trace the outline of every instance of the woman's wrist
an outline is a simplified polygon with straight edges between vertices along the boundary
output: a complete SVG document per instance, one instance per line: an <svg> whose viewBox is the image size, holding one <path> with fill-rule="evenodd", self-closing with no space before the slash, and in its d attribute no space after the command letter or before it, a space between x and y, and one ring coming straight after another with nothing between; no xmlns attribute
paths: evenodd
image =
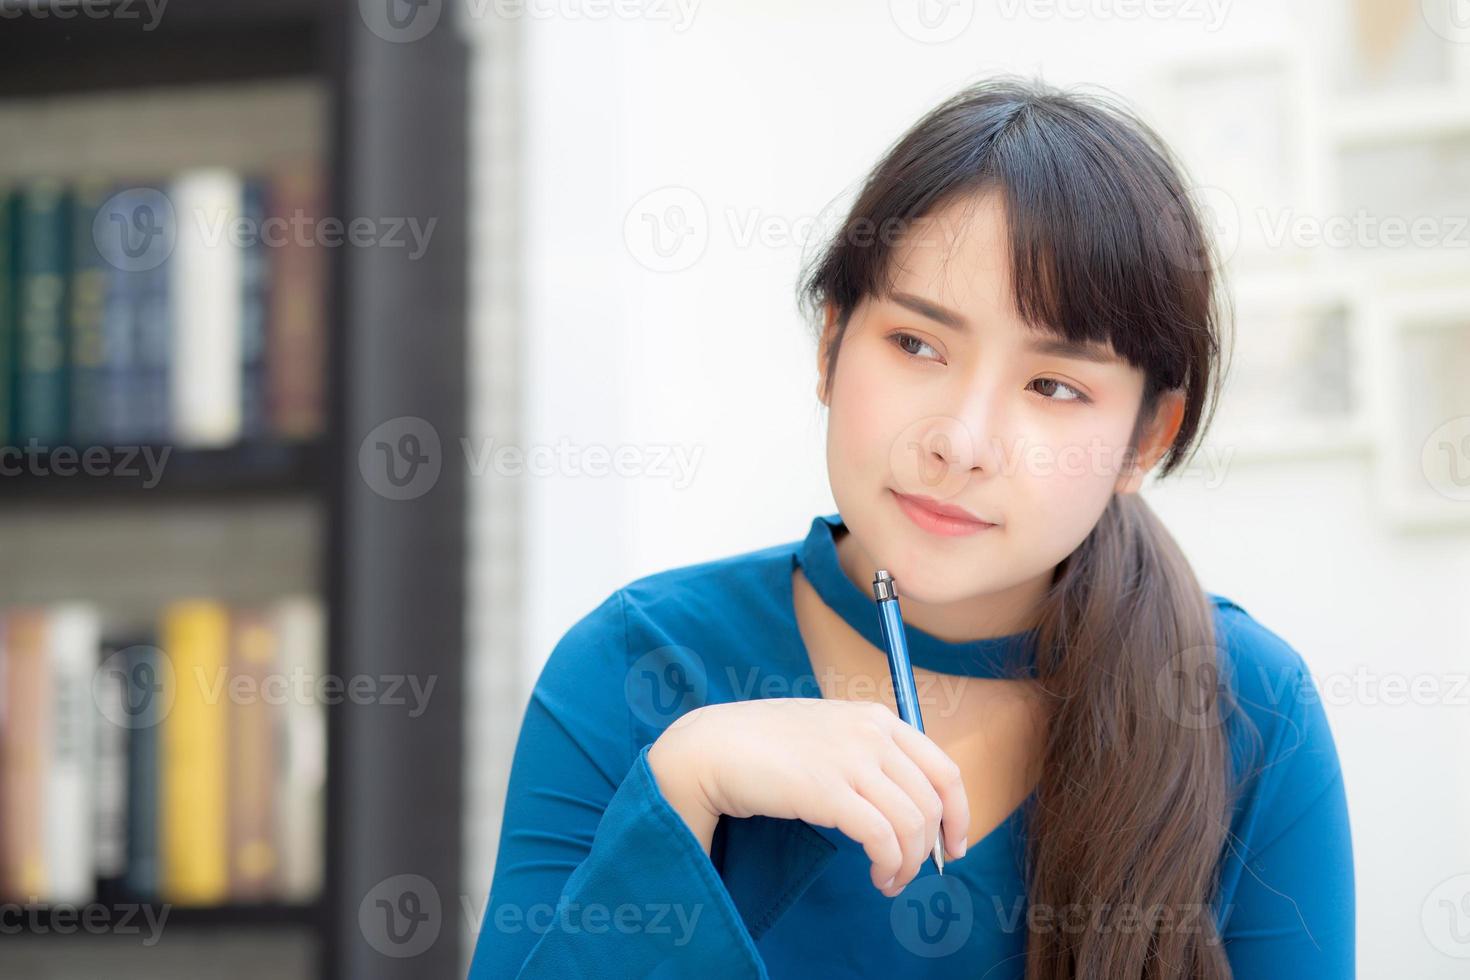
<svg viewBox="0 0 1470 980"><path fill-rule="evenodd" d="M659 790L669 804L685 822L708 855L711 850L713 836L720 814L710 803L702 788L695 760L698 756L682 751L675 734L667 730L650 747L647 758Z"/></svg>

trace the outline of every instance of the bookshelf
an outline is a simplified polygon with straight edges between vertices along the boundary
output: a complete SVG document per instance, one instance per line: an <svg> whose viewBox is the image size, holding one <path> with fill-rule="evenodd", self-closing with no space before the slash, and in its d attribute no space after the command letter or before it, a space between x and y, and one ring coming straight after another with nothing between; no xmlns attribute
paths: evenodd
<svg viewBox="0 0 1470 980"><path fill-rule="evenodd" d="M0 552L36 554L30 568L0 575L0 590L25 602L96 597L103 608L130 609L179 599L180 582L219 583L232 602L254 605L286 586L308 588L322 603L326 674L345 679L413 675L434 680L436 694L415 717L392 704L339 701L324 708L325 764L321 836L322 888L313 901L222 901L198 905L98 895L93 929L38 928L15 903L0 908L0 973L62 977L150 976L381 978L459 976L466 919L461 884L465 500L463 460L447 448L433 489L409 500L385 497L363 473L359 450L368 434L396 418L424 419L450 448L465 429L467 54L447 18L425 38L397 44L367 30L356 0L170 0L152 27L117 17L10 17L0 35L0 130L34 132L37 145L8 154L17 173L60 177L147 172L154 144L171 132L186 166L259 168L312 142L322 164L325 215L433 218L431 249L412 259L406 249L346 245L322 249L323 425L306 438L241 437L221 445L144 444L169 456L159 473L88 473L66 442L33 450L23 467L0 474ZM428 883L443 910L428 948L385 951L379 932L364 919L383 884L406 874ZM309 90L301 113L229 108L232 92L276 85ZM139 97L159 103L130 129L96 123ZM157 944L141 943L125 922L168 913ZM237 116L210 123L198 108L216 98ZM129 534L150 549L129 576ZM80 136L58 121L82 117Z"/></svg>
<svg viewBox="0 0 1470 980"><path fill-rule="evenodd" d="M44 504L62 500L71 503L123 504L129 502L144 503L157 498L231 501L242 497L318 497L326 486L327 439L315 439L298 443L258 443L219 448L178 450L165 446L146 446L152 453L145 460L140 451L131 464L123 461L105 471L86 468L75 454L51 449L33 454L33 461L0 479L0 505ZM147 463L162 460L164 464L153 472Z"/></svg>

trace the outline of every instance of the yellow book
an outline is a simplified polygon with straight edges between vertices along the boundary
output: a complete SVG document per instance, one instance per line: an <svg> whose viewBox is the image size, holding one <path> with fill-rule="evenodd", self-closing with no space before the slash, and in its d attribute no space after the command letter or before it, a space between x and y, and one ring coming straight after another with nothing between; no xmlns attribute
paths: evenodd
<svg viewBox="0 0 1470 980"><path fill-rule="evenodd" d="M161 630L162 648L171 669L163 672L174 693L161 729L161 794L160 819L163 899L183 905L222 904L228 895L227 812L227 730L230 704L227 670L230 639L230 619L227 606L210 600L189 600L173 603L164 612Z"/></svg>

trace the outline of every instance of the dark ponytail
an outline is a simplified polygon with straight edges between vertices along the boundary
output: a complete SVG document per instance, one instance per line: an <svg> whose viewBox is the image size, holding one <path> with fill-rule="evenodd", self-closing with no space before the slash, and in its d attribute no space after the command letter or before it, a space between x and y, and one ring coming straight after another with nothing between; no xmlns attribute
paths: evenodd
<svg viewBox="0 0 1470 980"><path fill-rule="evenodd" d="M1043 771L1029 818L1028 903L1048 914L1028 917L1027 980L1230 977L1212 906L1235 784L1223 719L1232 713L1215 644L1213 608L1176 543L1142 497L1116 493L1091 533L1057 568L1040 610L1037 673L1051 708ZM802 282L802 299L820 333L829 311L837 331L825 354L824 384L831 385L843 332L861 300L886 293L893 242L860 232L915 221L964 195L998 189L1006 205L1014 293L1023 318L1070 340L1105 341L1146 376L1133 447L1166 390L1184 394L1181 425L1159 468L1166 475L1185 461L1212 414L1220 380L1219 306L1212 248L1180 177L1181 169L1154 132L1124 109L1098 96L1064 93L1039 82L1002 78L973 85L935 108L899 139L869 175L854 205Z"/></svg>

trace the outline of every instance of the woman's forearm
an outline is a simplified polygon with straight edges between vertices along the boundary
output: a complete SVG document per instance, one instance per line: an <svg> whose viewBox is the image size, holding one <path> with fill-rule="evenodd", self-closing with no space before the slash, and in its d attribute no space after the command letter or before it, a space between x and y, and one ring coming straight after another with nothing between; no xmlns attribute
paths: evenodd
<svg viewBox="0 0 1470 980"><path fill-rule="evenodd" d="M660 737L648 751L648 763L662 794L687 825L708 856L711 850L713 837L720 815L704 796L691 762L681 756L665 737Z"/></svg>

